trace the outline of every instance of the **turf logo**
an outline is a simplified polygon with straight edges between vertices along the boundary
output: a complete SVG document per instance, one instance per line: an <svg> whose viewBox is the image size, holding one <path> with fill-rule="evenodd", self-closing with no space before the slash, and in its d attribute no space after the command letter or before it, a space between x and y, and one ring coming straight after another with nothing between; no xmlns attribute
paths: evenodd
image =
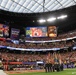
<svg viewBox="0 0 76 75"><path fill-rule="evenodd" d="M72 72L72 74L76 74L76 72Z"/></svg>

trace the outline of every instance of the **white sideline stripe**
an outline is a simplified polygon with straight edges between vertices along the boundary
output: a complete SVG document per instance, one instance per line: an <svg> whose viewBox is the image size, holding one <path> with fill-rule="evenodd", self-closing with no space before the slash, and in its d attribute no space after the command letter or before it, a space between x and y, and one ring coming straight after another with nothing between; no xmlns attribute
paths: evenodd
<svg viewBox="0 0 76 75"><path fill-rule="evenodd" d="M8 75L2 70L0 70L0 75Z"/></svg>

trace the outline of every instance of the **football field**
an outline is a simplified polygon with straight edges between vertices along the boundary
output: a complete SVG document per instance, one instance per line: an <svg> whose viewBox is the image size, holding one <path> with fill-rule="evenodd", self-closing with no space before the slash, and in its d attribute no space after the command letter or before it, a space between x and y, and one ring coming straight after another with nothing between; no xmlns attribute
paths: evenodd
<svg viewBox="0 0 76 75"><path fill-rule="evenodd" d="M36 72L28 73L16 74L8 74L11 75L76 75L76 68L74 69L67 69L63 71L59 72L48 72L50 73L42 72Z"/></svg>

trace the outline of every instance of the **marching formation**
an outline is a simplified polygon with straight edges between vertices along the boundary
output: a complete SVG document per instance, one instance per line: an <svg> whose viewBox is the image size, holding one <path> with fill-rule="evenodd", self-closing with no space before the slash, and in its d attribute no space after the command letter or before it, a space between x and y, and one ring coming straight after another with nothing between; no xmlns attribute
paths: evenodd
<svg viewBox="0 0 76 75"><path fill-rule="evenodd" d="M45 66L45 71L48 72L53 72L58 71L56 72L63 71L63 63L61 59L61 55L59 54L53 53L53 56L50 55L50 52L48 56L47 55L47 60Z"/></svg>

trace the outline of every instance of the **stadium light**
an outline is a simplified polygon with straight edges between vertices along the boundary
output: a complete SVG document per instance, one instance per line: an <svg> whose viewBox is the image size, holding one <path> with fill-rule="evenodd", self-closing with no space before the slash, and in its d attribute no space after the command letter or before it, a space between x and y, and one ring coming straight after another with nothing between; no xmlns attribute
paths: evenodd
<svg viewBox="0 0 76 75"><path fill-rule="evenodd" d="M58 17L56 18L58 19L63 19L67 17L67 15L62 15Z"/></svg>
<svg viewBox="0 0 76 75"><path fill-rule="evenodd" d="M57 18L53 17L46 20L49 22L51 22L57 20L55 19Z"/></svg>
<svg viewBox="0 0 76 75"><path fill-rule="evenodd" d="M37 21L41 23L43 23L47 21L43 19L42 19Z"/></svg>

